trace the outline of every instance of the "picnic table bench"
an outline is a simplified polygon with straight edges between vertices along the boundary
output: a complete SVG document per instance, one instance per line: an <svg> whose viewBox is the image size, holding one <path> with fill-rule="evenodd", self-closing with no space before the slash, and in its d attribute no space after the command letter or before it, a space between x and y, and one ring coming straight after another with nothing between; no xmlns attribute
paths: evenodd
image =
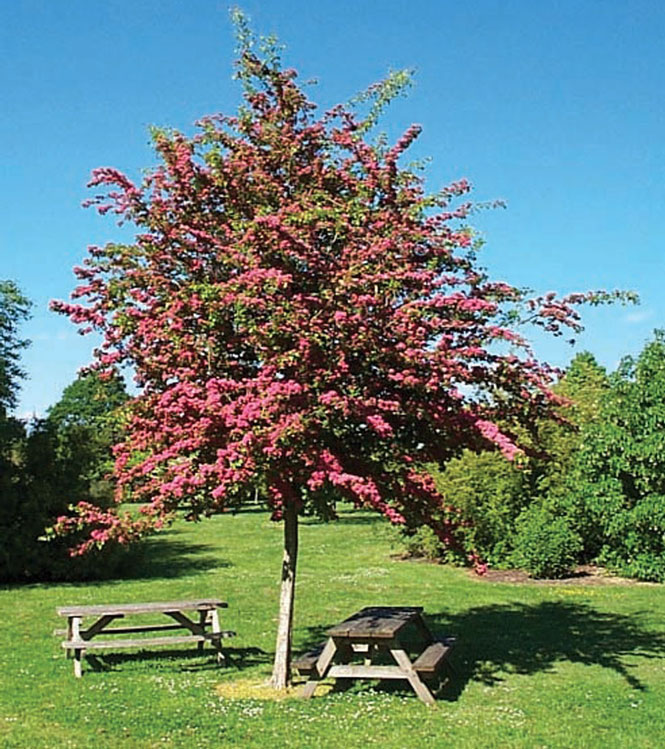
<svg viewBox="0 0 665 749"><path fill-rule="evenodd" d="M419 698L431 706L435 701L431 691L423 680L436 676L444 665L452 671L448 658L455 645L455 638L449 637L438 639L433 636L422 617L422 607L366 607L339 624L327 630L328 640L294 661L293 665L301 675L309 676L301 695L305 698L310 698L321 680L330 677L338 679L402 679L408 681ZM404 635L409 631L415 634L419 653L413 662L408 653L409 648ZM380 654L389 654L394 665L379 664L374 662ZM365 661L361 664L351 663L360 653Z"/></svg>
<svg viewBox="0 0 665 749"><path fill-rule="evenodd" d="M88 650L131 648L146 648L156 646L197 643L198 650L202 651L205 642L210 642L217 652L218 661L222 663L224 659L221 643L222 638L234 636L235 632L221 630L218 609L227 607L228 603L215 599L199 599L163 602L67 606L56 609L58 615L67 617L67 629L56 630L55 634L67 636L62 645L69 657L74 656L74 675L80 678L82 674L82 658ZM167 624L143 623L133 625L109 627L115 620L142 614L164 614L173 621ZM155 637L139 637L131 639L116 636L138 634L148 632L161 632L183 630L189 633ZM95 640L98 635L114 635L113 639ZM194 612L199 621L194 620L185 612ZM84 626L83 621L86 617L93 619Z"/></svg>

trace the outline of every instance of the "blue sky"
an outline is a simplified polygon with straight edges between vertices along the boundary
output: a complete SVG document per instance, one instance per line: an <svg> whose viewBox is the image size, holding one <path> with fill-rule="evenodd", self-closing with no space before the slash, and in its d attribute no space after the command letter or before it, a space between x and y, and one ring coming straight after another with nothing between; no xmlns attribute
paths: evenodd
<svg viewBox="0 0 665 749"><path fill-rule="evenodd" d="M585 316L587 328L575 350L560 341L535 339L537 355L563 367L577 350L590 349L605 366L613 368L623 354L638 352L655 327L665 327L665 237L664 78L665 5L659 0L409 0L248 0L241 4L260 33L275 32L287 47L285 62L319 83L309 93L323 107L346 100L391 69L416 68L416 84L408 98L396 101L382 127L394 139L413 121L424 126L413 155L432 157L427 180L432 189L465 175L474 184L476 200L505 199L509 208L481 214L475 222L487 240L482 260L495 277L540 290L633 289L641 295L640 307L591 309ZM238 85L230 78L234 43L228 19L228 3L209 0L15 0L0 4L0 136L3 145L0 163L0 278L13 278L35 303L34 316L24 332L34 342L23 359L28 373L18 414L43 413L88 360L92 341L78 336L72 324L47 310L49 299L66 298L76 282L70 269L83 258L86 246L119 238L115 224L80 207L89 173L96 166L114 166L134 177L155 162L146 134L151 123L191 131L194 120L205 113L234 111L239 101Z"/></svg>

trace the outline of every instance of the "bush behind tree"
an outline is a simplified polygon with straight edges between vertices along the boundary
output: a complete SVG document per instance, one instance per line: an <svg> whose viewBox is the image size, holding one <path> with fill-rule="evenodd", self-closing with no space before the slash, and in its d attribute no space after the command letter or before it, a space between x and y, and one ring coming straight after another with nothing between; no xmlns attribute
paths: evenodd
<svg viewBox="0 0 665 749"><path fill-rule="evenodd" d="M59 538L43 541L46 528L54 524L60 516L68 515L70 504L82 501L93 501L106 507L111 501L111 489L104 477L111 465L110 447L117 435L117 410L128 398L121 380L101 381L95 374L81 375L66 388L60 401L50 409L47 417L27 423L6 415L0 419L0 581L42 581L91 579L121 574L135 563L136 550L111 544L104 548L96 548L88 558L71 557L68 543ZM16 378L21 376L18 357L13 357L11 367L0 368L0 372L11 373L12 380L5 389L14 398L21 383Z"/></svg>
<svg viewBox="0 0 665 749"><path fill-rule="evenodd" d="M463 547L474 551L484 562L497 567L506 566L514 544L515 520L521 511L531 500L532 472L527 462L521 467L506 460L499 452L487 452L475 453L467 450L458 458L451 459L442 470L431 468L438 489L451 505L457 509L463 519L460 530L464 540ZM455 554L450 560L466 558Z"/></svg>
<svg viewBox="0 0 665 749"><path fill-rule="evenodd" d="M529 455L516 464L507 462L496 452L465 452L458 458L451 459L442 469L430 467L438 488L449 503L459 509L464 521L461 527L466 546L492 567L503 568L522 563L534 574L542 575L545 568L554 576L566 574L572 564L568 549L577 548L575 561L595 560L599 549L596 523L573 493L571 477L583 437L582 430L592 428L602 409L603 400L610 388L609 377L590 352L580 352L575 356L561 379L552 390L567 400L557 409L556 418L540 419L529 434L522 435L523 444L529 445ZM403 532L407 554L460 564L469 563L468 556L448 551L427 532L406 527ZM531 552L522 558L517 553L524 543L529 544L537 535L538 518L562 517L566 528L559 528L544 554L548 562L531 561ZM583 546L579 549L575 540L568 545L556 541L569 535L576 540L583 539Z"/></svg>
<svg viewBox="0 0 665 749"><path fill-rule="evenodd" d="M584 430L570 486L571 501L593 531L585 541L593 543L589 550L602 563L619 573L645 580L665 582L665 332L656 330L653 340L649 341L637 358L625 357L610 381L610 388L602 403L599 419Z"/></svg>
<svg viewBox="0 0 665 749"><path fill-rule="evenodd" d="M513 540L514 548L509 558L513 565L523 569L536 578L558 578L566 576L574 569L582 549L582 539L570 526L565 518L555 516L541 504L536 503L525 509L516 520L516 528Z"/></svg>

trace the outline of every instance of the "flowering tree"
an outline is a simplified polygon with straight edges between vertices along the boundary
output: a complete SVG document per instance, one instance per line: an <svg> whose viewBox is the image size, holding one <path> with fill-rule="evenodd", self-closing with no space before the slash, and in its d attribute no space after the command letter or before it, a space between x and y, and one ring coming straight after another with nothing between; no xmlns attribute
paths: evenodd
<svg viewBox="0 0 665 749"><path fill-rule="evenodd" d="M193 138L177 132L154 131L154 144L162 163L138 185L110 167L96 170L90 184L103 190L90 201L102 214L111 212L139 228L134 243L89 247L89 256L75 272L81 281L72 303L53 303L85 331L97 330L104 336L95 363L104 372L126 363L133 367L140 392L130 405L125 441L115 447L118 500L127 493L146 502L140 524L85 504L56 526L62 532L87 525L93 530L78 552L110 540L122 541L162 521L176 507L185 507L192 519L215 511L260 483L266 487L274 517L285 524L279 627L272 683L281 688L288 682L299 513L306 505L333 511L336 498L379 511L394 523L430 523L445 542L454 543L454 522L432 520L444 501L423 466L430 461L443 462L464 448L493 444L510 459L521 451L516 441L496 424L533 421L551 405L551 371L533 359L524 340L509 325L525 295L507 283L490 281L475 259L471 230L463 225L471 204L452 205L470 190L464 179L428 196L418 175L397 163L420 130L411 126L393 147L367 141L366 134L386 102L404 86L404 74L395 74L365 93L366 117L340 105L320 117L297 83L295 71L282 69L273 46L257 54L240 18L241 56L237 67L246 100L236 116L203 117ZM528 315L555 332L580 325L572 304L585 299L580 294L561 301L551 295L529 302Z"/></svg>

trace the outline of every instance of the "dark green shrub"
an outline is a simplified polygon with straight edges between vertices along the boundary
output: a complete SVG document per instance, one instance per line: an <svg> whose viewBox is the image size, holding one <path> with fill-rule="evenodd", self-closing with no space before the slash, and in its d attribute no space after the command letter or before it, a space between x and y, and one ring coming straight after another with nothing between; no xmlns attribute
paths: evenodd
<svg viewBox="0 0 665 749"><path fill-rule="evenodd" d="M118 576L133 566L135 552L123 546L111 545L86 557L69 557L68 546L76 541L57 539L47 542L40 540L47 526L52 525L58 516L69 514L69 505L82 497L77 492L84 483L79 474L72 473L72 464L60 457L58 450L58 435L48 421L35 422L27 434L23 424L15 420L7 420L0 426L0 582L79 580Z"/></svg>
<svg viewBox="0 0 665 749"><path fill-rule="evenodd" d="M48 417L28 425L10 415L11 408L16 408L20 382L25 375L20 365L20 353L29 343L19 337L20 324L29 317L30 304L12 281L0 281L0 581L75 580L117 575L133 564L133 551L118 546L96 551L87 558L70 558L66 544L62 540L46 543L39 539L59 515L67 514L69 505L82 500L92 500L99 504L111 502L111 488L104 478L110 464L110 448L119 429L117 410L127 399L123 381L118 377L103 381L94 374L82 375L65 390L59 403L50 409Z"/></svg>
<svg viewBox="0 0 665 749"><path fill-rule="evenodd" d="M556 517L541 505L533 505L518 516L516 532L514 539L515 547L511 557L514 564L525 570L532 576L538 578L559 578L569 573L574 567L582 547L580 536L571 528L565 518Z"/></svg>

